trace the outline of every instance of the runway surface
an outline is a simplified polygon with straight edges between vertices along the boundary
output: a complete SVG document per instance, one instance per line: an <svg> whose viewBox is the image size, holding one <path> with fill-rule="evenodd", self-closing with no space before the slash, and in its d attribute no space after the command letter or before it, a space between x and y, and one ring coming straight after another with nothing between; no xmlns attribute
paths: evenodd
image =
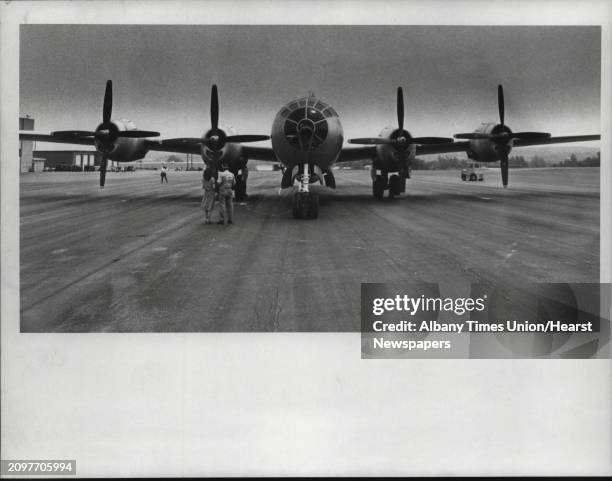
<svg viewBox="0 0 612 481"><path fill-rule="evenodd" d="M466 290L473 281L493 285L519 286L527 282L599 282L599 168L510 170L510 188L502 189L498 170L486 170L484 182L460 182L458 171L415 171L406 195L394 200L375 201L371 196L371 182L368 171L337 171L337 192L322 189L318 220L294 220L291 215L291 190L279 194L280 172L250 172L247 203L236 203L234 226L203 225L200 182L201 172L169 172L169 184L160 185L157 172L108 173L105 190L99 190L97 173L39 173L20 176L20 242L21 332L108 332L343 331L359 331L361 282L398 282L409 286L417 281L440 282Z"/></svg>

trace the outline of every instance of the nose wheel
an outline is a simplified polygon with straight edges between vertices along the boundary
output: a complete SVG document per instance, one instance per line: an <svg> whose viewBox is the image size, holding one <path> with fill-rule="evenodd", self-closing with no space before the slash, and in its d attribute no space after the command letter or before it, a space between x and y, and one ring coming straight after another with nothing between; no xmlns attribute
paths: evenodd
<svg viewBox="0 0 612 481"><path fill-rule="evenodd" d="M293 197L293 217L297 219L315 219L318 217L319 205L319 197L316 193L310 192L296 192Z"/></svg>
<svg viewBox="0 0 612 481"><path fill-rule="evenodd" d="M301 167L302 173L298 175L299 186L297 191L293 197L293 208L292 206L293 217L297 219L314 219L318 217L319 205L319 199L318 194L311 192L309 188L310 180L309 168Z"/></svg>

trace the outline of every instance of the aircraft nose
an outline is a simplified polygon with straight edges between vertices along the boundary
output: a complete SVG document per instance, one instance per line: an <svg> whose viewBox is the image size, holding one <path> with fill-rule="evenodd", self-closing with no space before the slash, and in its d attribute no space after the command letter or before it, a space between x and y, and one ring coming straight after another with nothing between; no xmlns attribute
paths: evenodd
<svg viewBox="0 0 612 481"><path fill-rule="evenodd" d="M313 122L309 119L304 119L298 123L298 133L300 141L300 144L303 150L310 150L311 148L314 135L315 127Z"/></svg>

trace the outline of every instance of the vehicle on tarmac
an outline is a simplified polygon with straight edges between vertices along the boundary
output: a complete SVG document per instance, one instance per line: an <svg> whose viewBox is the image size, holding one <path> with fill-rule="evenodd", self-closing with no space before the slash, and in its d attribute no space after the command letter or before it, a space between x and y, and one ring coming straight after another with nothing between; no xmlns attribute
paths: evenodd
<svg viewBox="0 0 612 481"><path fill-rule="evenodd" d="M461 170L461 181L484 181L484 174L480 166L480 164L476 163L469 163L467 167Z"/></svg>

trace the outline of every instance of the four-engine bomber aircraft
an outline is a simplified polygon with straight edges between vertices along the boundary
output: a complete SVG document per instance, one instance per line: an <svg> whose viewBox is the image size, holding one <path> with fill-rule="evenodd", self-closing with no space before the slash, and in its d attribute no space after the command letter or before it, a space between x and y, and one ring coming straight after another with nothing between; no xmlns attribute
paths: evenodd
<svg viewBox="0 0 612 481"><path fill-rule="evenodd" d="M318 214L318 194L310 190L311 184L319 183L330 188L336 188L332 169L333 163L368 159L372 161L371 173L374 198L382 198L386 189L390 198L405 192L412 161L416 155L459 152L466 152L469 158L482 162L500 161L503 187L508 185L508 158L512 147L545 144L599 140L599 135L552 137L550 133L532 132L513 132L504 122L504 101L502 85L498 86L499 123L484 123L472 133L455 134L455 138L465 140L455 143L452 138L434 137L413 137L404 127L404 102L401 86L397 91L397 127L386 127L378 137L351 139L348 143L365 145L363 147L343 148L343 131L338 114L334 109L311 94L292 101L281 108L273 122L271 135L237 135L230 131L219 127L219 102L216 84L212 87L210 108L211 128L200 137L159 140L151 139L160 136L158 132L137 130L132 122L126 120L112 121L112 82L108 79L104 98L102 122L94 131L70 130L44 134L20 130L20 139L86 145L93 145L103 156L100 172L100 186L104 187L107 161L128 162L142 159L148 151L159 151L200 154L207 166L216 171L221 163L225 163L238 180L235 188L237 200L246 198L247 164L248 159L280 162L282 166L281 188L299 186L293 197L293 217L298 218L316 218ZM253 147L240 144L271 139L272 147Z"/></svg>

